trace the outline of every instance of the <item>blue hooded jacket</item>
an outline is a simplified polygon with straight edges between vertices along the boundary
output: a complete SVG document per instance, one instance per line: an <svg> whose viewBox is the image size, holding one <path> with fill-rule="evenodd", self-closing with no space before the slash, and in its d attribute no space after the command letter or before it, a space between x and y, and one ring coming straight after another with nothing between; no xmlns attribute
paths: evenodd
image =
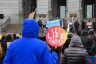
<svg viewBox="0 0 96 64"><path fill-rule="evenodd" d="M39 27L36 21L37 20L31 19L25 19L23 24L22 31L22 38L19 39L12 42L9 47L7 51L7 53L4 59L4 60L3 64L57 64L58 62L58 56L56 52L52 52L52 55L48 49L46 42L42 41L38 39L39 29Z"/></svg>

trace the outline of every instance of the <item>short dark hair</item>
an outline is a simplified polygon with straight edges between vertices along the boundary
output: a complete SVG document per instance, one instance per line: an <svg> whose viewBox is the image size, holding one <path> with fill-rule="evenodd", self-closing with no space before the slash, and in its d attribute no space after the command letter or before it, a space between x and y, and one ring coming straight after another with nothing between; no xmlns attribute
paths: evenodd
<svg viewBox="0 0 96 64"><path fill-rule="evenodd" d="M94 35L94 31L95 30L91 29L88 31L88 35Z"/></svg>
<svg viewBox="0 0 96 64"><path fill-rule="evenodd" d="M67 37L68 35L68 38L72 38L73 37L72 33L68 33Z"/></svg>

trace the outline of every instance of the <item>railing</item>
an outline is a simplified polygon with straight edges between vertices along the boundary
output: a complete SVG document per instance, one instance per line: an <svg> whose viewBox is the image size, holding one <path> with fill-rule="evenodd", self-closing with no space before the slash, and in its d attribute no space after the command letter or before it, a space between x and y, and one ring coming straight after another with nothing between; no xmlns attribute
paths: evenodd
<svg viewBox="0 0 96 64"><path fill-rule="evenodd" d="M0 20L0 32L5 32L5 30L4 30L10 23L11 25L10 17L5 17L4 19Z"/></svg>

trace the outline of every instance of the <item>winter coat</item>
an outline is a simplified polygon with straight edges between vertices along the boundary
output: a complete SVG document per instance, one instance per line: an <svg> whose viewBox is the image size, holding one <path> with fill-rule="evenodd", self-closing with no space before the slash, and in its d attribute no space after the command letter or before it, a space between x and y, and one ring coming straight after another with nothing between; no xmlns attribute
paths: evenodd
<svg viewBox="0 0 96 64"><path fill-rule="evenodd" d="M60 64L88 64L89 60L88 54L86 50L85 48L84 50L80 37L78 36L73 36L70 43L69 47L66 49L65 50L64 55L62 59L62 63Z"/></svg>
<svg viewBox="0 0 96 64"><path fill-rule="evenodd" d="M94 56L94 55L96 52L95 53L96 49L96 36L94 35L89 35L88 37L88 41L89 45L88 52L90 56Z"/></svg>
<svg viewBox="0 0 96 64"><path fill-rule="evenodd" d="M11 43L7 51L7 53L4 60L3 64L57 64L58 62L58 56L56 52L52 52L52 55L50 52L47 47L47 46L46 42L44 42L38 39L39 27L36 21L37 20L31 19L25 19L23 24L22 31L22 38L16 40Z"/></svg>
<svg viewBox="0 0 96 64"><path fill-rule="evenodd" d="M81 36L80 37L83 45L86 50L88 51L89 46L88 39L88 34L87 30L83 30L81 33Z"/></svg>
<svg viewBox="0 0 96 64"><path fill-rule="evenodd" d="M93 29L90 29L88 32L88 42L89 46L88 51L89 55L92 56L96 53L95 50L96 52L96 37Z"/></svg>

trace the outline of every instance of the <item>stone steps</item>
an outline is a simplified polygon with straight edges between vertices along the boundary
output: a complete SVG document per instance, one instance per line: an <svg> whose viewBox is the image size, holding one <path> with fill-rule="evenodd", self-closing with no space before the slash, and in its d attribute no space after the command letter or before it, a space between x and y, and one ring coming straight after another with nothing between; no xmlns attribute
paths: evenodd
<svg viewBox="0 0 96 64"><path fill-rule="evenodd" d="M22 29L21 31L22 28L22 25L20 24L9 24L6 28L1 31L4 33L21 33Z"/></svg>

